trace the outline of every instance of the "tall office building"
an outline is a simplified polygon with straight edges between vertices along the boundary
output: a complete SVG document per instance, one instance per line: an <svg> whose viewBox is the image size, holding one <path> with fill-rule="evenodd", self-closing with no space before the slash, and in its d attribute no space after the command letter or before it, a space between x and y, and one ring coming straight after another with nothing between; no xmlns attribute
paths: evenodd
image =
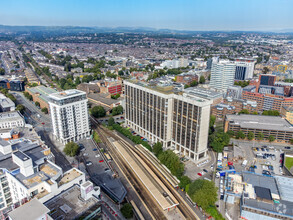
<svg viewBox="0 0 293 220"><path fill-rule="evenodd" d="M126 124L139 134L148 139L151 143L161 142L166 150L168 148L176 150L185 156L193 160L197 160L205 158L207 155L207 146L210 112L210 106L212 101L201 98L192 94L192 91L186 91L183 93L176 93L172 86L167 86L153 85L127 81L125 83L125 88L126 116L125 114Z"/></svg>
<svg viewBox="0 0 293 220"><path fill-rule="evenodd" d="M252 79L253 77L254 67L256 62L254 59L238 58L235 62L236 66L235 73L235 80L243 80Z"/></svg>
<svg viewBox="0 0 293 220"><path fill-rule="evenodd" d="M224 91L226 92L228 88L234 84L234 80L236 65L234 62L223 60L224 61L215 62L213 61L212 65L211 74L210 87L219 90Z"/></svg>
<svg viewBox="0 0 293 220"><path fill-rule="evenodd" d="M78 90L72 89L74 90L68 90L61 92L48 95L50 99L49 103L53 128L53 133L56 139L60 141L65 144L72 141L77 141L85 137L90 135L90 128L88 110L88 100L85 92Z"/></svg>

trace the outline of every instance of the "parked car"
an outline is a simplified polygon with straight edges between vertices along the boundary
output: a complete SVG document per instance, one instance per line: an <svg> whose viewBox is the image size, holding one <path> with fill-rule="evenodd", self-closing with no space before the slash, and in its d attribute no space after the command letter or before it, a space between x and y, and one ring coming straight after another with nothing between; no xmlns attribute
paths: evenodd
<svg viewBox="0 0 293 220"><path fill-rule="evenodd" d="M88 166L92 165L92 163L93 162L89 161L87 162L86 163L87 167Z"/></svg>
<svg viewBox="0 0 293 220"><path fill-rule="evenodd" d="M97 148L94 148L93 151L97 151Z"/></svg>
<svg viewBox="0 0 293 220"><path fill-rule="evenodd" d="M207 173L208 173L208 170L204 169L202 170Z"/></svg>
<svg viewBox="0 0 293 220"><path fill-rule="evenodd" d="M196 174L200 176L201 176L203 175L199 172L199 173Z"/></svg>
<svg viewBox="0 0 293 220"><path fill-rule="evenodd" d="M271 173L267 170L263 170L262 173L264 175L272 176L271 175Z"/></svg>
<svg viewBox="0 0 293 220"><path fill-rule="evenodd" d="M105 161L103 160L99 160L99 163L103 163Z"/></svg>
<svg viewBox="0 0 293 220"><path fill-rule="evenodd" d="M286 145L285 149L289 149L288 150L292 148L287 146Z"/></svg>

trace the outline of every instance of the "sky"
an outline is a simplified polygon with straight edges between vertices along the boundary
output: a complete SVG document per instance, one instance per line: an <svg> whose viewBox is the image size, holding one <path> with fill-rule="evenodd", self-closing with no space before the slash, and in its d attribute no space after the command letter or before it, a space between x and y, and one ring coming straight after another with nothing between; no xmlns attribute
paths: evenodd
<svg viewBox="0 0 293 220"><path fill-rule="evenodd" d="M30 25L53 26L87 26L110 27L150 27L159 29L164 28L179 30L225 30L268 31L276 31L284 29L293 29L293 0L0 0L0 24L7 25Z"/></svg>

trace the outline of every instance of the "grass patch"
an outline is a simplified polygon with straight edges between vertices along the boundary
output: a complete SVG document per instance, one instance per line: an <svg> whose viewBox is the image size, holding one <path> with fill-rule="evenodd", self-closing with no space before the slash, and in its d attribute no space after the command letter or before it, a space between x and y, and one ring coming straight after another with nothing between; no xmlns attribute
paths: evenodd
<svg viewBox="0 0 293 220"><path fill-rule="evenodd" d="M291 157L286 157L285 160L285 166L290 172L290 170L293 165L293 158Z"/></svg>

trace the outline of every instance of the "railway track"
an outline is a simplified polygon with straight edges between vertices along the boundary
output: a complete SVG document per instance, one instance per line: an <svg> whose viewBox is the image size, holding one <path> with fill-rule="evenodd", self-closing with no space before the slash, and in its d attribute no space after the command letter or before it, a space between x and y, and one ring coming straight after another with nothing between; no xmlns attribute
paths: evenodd
<svg viewBox="0 0 293 220"><path fill-rule="evenodd" d="M103 133L107 134L108 137L112 137L113 139L117 139L125 145L132 151L139 155L142 160L146 163L162 182L168 189L177 200L179 203L178 208L183 216L187 219L200 219L196 214L179 194L175 188L169 182L164 176L155 166L152 162L147 159L143 153L130 144L118 135L117 135L105 128L100 126L98 122L95 119L94 121L97 126L99 134ZM111 151L111 155L116 157L118 157L116 156L120 154L116 152L116 150L112 148ZM129 167L123 162L123 158L119 158L119 162L122 162L125 166ZM130 168L128 168L128 173L132 173ZM157 166L159 162L154 160L154 161ZM149 206L149 207L153 207L153 203ZM162 219L162 215L157 219ZM130 175L132 179L134 177ZM108 143L108 139L106 137L107 141ZM144 186L140 186L143 187L144 189ZM140 189L139 187L138 190Z"/></svg>
<svg viewBox="0 0 293 220"><path fill-rule="evenodd" d="M108 139L108 137L110 137L114 138L113 134L111 135L110 135L102 129L98 126L97 129L96 129L104 143L107 143L108 149L110 151L111 155L117 164L123 172L133 186L136 191L140 196L147 206L147 207L151 208L151 210L152 214L155 219L166 219L162 211L159 206L154 206L154 202L152 196L148 193L146 188L145 187L140 181L141 180L135 179L136 175L129 166L124 160L116 151ZM107 135L106 137L105 132Z"/></svg>

